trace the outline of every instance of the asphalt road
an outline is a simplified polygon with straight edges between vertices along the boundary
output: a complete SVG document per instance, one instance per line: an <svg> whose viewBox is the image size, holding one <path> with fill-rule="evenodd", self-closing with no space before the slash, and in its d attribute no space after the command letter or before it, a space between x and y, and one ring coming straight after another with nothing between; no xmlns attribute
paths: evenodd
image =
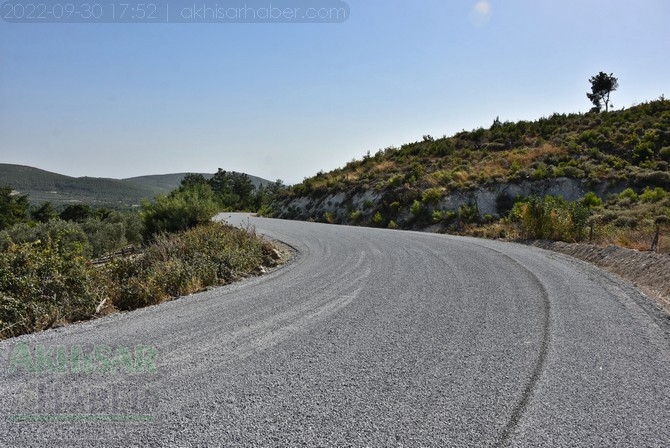
<svg viewBox="0 0 670 448"><path fill-rule="evenodd" d="M299 253L294 261L270 274L142 310L0 342L0 446L308 446L433 447L464 446L575 447L590 446L670 447L670 324L650 308L634 288L589 265L558 254L514 244L430 234L250 218L258 232L292 245ZM246 215L225 215L231 223L247 222Z"/></svg>

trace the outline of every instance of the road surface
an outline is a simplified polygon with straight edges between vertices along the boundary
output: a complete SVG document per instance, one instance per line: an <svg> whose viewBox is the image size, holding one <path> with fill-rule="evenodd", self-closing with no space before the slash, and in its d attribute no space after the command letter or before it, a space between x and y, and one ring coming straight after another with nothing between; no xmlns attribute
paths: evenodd
<svg viewBox="0 0 670 448"><path fill-rule="evenodd" d="M632 287L595 268L565 256L515 244L431 234L262 219L237 214L221 216L233 224L250 223L263 235L286 242L297 250L296 260L269 274L141 310L0 342L0 446L186 446L367 446L376 447L462 446L565 447L595 446L670 447L670 325Z"/></svg>

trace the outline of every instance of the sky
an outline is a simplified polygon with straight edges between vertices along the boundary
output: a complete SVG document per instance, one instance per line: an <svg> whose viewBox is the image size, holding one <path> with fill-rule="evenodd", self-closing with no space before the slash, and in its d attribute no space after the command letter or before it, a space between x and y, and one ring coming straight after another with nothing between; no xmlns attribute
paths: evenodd
<svg viewBox="0 0 670 448"><path fill-rule="evenodd" d="M132 0L98 0L105 23L87 21L79 10L80 22L35 19L32 23L10 23L11 17L24 17L28 0L0 1L0 144L0 162L27 165L67 175L119 178L177 172L215 172L219 167L293 184L322 170L328 171L380 149L420 140L425 133L438 137L490 125L497 116L503 121L532 120L555 113L587 112L590 108L588 79L600 71L615 74L620 88L611 95L616 109L670 95L670 1L659 0L276 0L272 3L304 14L252 23L230 13L230 7L245 3L260 17L270 0L155 0L152 19L134 19L136 23L120 23L122 4L134 4ZM199 6L228 9L212 23L202 23ZM67 4L44 0L50 5L42 11L55 16ZM305 20L304 11L315 5L324 20ZM126 8L122 19L134 21Z"/></svg>

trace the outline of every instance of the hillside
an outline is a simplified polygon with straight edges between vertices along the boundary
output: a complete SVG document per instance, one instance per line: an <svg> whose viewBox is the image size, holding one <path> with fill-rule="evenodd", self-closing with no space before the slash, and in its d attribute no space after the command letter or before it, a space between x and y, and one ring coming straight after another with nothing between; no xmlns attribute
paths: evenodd
<svg viewBox="0 0 670 448"><path fill-rule="evenodd" d="M85 177L72 177L27 166L0 163L0 185L9 185L15 190L22 194L28 195L31 203L36 204L48 201L56 205L60 204L81 203L103 206L124 208L139 204L145 199L150 199L160 194L165 194L178 187L186 173L141 176L127 179L116 179ZM269 181L253 176L249 176L254 184L269 183ZM202 174L208 178L213 174Z"/></svg>
<svg viewBox="0 0 670 448"><path fill-rule="evenodd" d="M29 196L30 202L35 204L48 201L54 204L84 203L109 206L129 206L140 203L142 199L151 198L156 194L156 190L115 179L84 177L76 178L26 166L7 164L0 164L0 184L9 185L20 193Z"/></svg>
<svg viewBox="0 0 670 448"><path fill-rule="evenodd" d="M427 135L420 141L382 150L373 155L368 154L328 173L321 172L288 189L273 205L274 216L336 223L463 232L465 223L480 227L507 215L517 199L532 195L558 195L573 202L592 190L600 199L612 202L604 205L609 211L616 210L616 216L607 219L628 218L640 220L660 214L670 215L670 202L663 194L670 189L670 100L660 99L626 109L598 114L557 114L534 121L502 122L496 119L491 126L436 139ZM638 199L646 188L661 188L655 200ZM616 196L628 188L625 194L635 199ZM631 228L643 223L629 221ZM645 216L623 216L634 212Z"/></svg>

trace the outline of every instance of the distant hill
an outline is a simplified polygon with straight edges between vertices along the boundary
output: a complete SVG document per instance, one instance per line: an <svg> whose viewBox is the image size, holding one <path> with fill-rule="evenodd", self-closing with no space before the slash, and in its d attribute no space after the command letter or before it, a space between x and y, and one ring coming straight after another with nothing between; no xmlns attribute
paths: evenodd
<svg viewBox="0 0 670 448"><path fill-rule="evenodd" d="M118 208L126 208L140 204L143 199L151 199L157 195L167 193L179 186L182 179L187 173L178 173L159 175L151 175L122 179L99 178L89 177L73 177L55 173L28 166L0 163L0 185L8 185L21 194L28 195L31 203L36 204L48 201L56 205L79 203ZM249 176L255 186L271 182L254 176ZM201 173L208 178L214 174Z"/></svg>

